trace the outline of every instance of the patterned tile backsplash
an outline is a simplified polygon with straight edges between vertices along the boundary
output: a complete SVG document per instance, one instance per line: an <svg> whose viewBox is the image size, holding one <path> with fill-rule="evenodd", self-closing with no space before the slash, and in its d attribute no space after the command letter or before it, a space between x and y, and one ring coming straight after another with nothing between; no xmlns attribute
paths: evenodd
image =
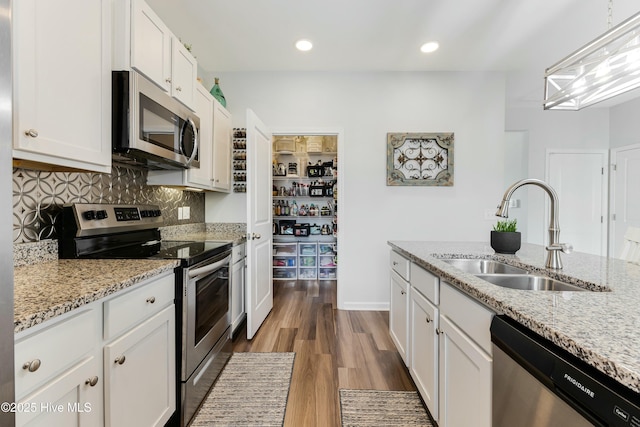
<svg viewBox="0 0 640 427"><path fill-rule="evenodd" d="M185 191L173 188L146 185L147 175L146 171L114 166L111 174L68 172L47 172L13 168L13 243L33 242L57 238L55 227L56 218L64 204L72 202L101 203L118 203L127 204L138 203L158 205L164 214L165 226L204 222L204 193ZM178 220L178 207L190 206L190 220Z"/></svg>

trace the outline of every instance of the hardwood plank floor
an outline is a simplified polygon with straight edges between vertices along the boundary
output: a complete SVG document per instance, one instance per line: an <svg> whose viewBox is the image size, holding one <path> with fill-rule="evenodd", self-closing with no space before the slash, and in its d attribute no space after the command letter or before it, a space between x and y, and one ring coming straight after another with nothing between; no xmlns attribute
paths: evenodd
<svg viewBox="0 0 640 427"><path fill-rule="evenodd" d="M251 342L246 340L246 330L241 330L234 343L234 352L295 352L296 354L285 419L285 427L340 426L339 389L416 390L403 362L388 333L388 312L372 311L351 311L337 310L335 281L274 281L274 308Z"/></svg>

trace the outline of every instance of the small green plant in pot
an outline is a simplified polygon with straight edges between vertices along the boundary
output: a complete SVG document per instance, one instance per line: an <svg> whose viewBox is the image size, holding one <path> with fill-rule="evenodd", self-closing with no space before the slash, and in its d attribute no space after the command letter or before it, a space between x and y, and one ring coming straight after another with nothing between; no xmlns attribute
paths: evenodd
<svg viewBox="0 0 640 427"><path fill-rule="evenodd" d="M491 232L491 246L495 251L496 253L509 254L514 254L521 248L521 234L517 230L517 219L511 220L499 220Z"/></svg>

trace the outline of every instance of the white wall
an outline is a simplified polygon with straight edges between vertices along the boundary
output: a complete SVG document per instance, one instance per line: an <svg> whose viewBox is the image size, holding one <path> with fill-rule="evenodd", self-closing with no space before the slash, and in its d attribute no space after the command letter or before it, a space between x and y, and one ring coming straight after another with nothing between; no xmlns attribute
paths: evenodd
<svg viewBox="0 0 640 427"><path fill-rule="evenodd" d="M484 219L485 210L494 210L504 190L502 173L504 132L504 75L496 73L370 73L290 73L263 72L259 73L217 73L236 127L244 126L245 109L249 107L268 125L279 130L290 128L336 128L344 130L343 177L344 203L339 206L340 276L338 302L341 309L385 309L389 302L388 240L486 241L496 218ZM387 187L386 182L386 132L455 132L455 182L453 187ZM206 208L206 221L245 221L243 195L233 194L225 196L208 194ZM206 79L212 81L213 73Z"/></svg>
<svg viewBox="0 0 640 427"><path fill-rule="evenodd" d="M510 108L506 113L506 131L528 131L528 169L530 178L545 179L546 150L550 148L563 149L609 149L609 109L593 107L578 111L546 111L539 107ZM541 188L521 188L514 193L514 197L521 192L527 192L529 208L527 218L527 235L529 243L545 244L548 236L545 224L548 214L545 210L545 201L546 195ZM559 214L560 227L562 231L563 219L562 210Z"/></svg>
<svg viewBox="0 0 640 427"><path fill-rule="evenodd" d="M640 143L640 122L639 118L640 106L640 97L638 98L610 108L610 148L617 148L629 145Z"/></svg>

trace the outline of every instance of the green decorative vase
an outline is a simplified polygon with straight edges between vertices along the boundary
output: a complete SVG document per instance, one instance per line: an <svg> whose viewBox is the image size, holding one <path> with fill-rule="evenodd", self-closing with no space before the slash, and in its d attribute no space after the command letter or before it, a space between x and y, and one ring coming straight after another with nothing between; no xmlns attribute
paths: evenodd
<svg viewBox="0 0 640 427"><path fill-rule="evenodd" d="M213 97L220 102L222 106L226 108L226 99L224 95L219 86L219 78L216 77L214 81L214 85L211 89L210 92Z"/></svg>

